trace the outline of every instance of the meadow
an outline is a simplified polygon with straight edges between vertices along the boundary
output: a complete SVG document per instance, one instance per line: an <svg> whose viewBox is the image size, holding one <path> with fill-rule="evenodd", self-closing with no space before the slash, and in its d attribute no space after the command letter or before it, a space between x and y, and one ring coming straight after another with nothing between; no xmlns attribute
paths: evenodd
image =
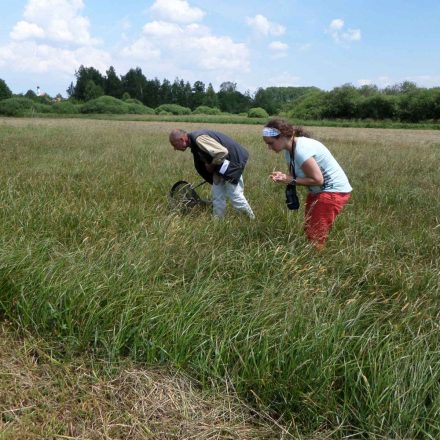
<svg viewBox="0 0 440 440"><path fill-rule="evenodd" d="M214 221L206 211L182 216L170 209L167 193L174 182L182 179L198 184L201 180L193 170L191 153L174 152L166 139L175 122L114 121L75 119L22 119L0 118L0 315L51 343L53 357L71 357L87 352L112 362L125 358L148 365L165 365L193 376L207 389L220 386L233 388L250 406L268 413L287 427L294 438L324 435L334 438L405 439L440 438L440 311L439 307L440 253L440 138L438 131L313 127L311 133L329 147L348 174L354 190L351 201L337 221L325 250L318 254L304 239L302 209L296 214L285 210L283 189L267 179L272 169L285 169L283 158L268 151L260 137L261 125L208 125L232 136L249 149L251 157L245 173L245 193L257 216L254 222L230 212L224 221ZM191 131L203 125L181 121L178 126ZM209 198L207 184L199 192Z"/></svg>

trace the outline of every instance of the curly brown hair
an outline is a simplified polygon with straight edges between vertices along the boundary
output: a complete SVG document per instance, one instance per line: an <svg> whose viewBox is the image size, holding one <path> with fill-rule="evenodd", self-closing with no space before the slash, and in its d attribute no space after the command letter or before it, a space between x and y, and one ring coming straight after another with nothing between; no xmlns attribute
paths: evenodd
<svg viewBox="0 0 440 440"><path fill-rule="evenodd" d="M269 121L264 127L274 128L280 131L280 136L291 138L292 136L297 137L311 137L311 133L307 131L302 127L296 127L292 126L289 122L284 119L280 118L274 118Z"/></svg>

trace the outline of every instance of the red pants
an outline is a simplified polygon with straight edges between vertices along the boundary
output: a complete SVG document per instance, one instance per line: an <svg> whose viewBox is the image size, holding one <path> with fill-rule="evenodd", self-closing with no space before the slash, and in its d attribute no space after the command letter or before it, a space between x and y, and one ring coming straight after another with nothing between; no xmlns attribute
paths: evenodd
<svg viewBox="0 0 440 440"><path fill-rule="evenodd" d="M350 193L323 192L315 194L313 193L308 193L306 201L305 212L305 230L307 237L317 248L321 249L324 245L334 221L350 198Z"/></svg>

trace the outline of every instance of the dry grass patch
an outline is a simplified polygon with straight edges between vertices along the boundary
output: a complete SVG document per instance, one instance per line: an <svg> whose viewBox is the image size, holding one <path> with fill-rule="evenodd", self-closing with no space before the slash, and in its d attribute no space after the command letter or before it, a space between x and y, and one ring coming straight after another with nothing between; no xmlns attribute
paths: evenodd
<svg viewBox="0 0 440 440"><path fill-rule="evenodd" d="M0 327L0 439L7 439L146 439L255 439L288 438L271 424L262 422L231 393L227 395L210 396L193 386L190 380L182 375L166 373L158 370L146 370L127 363L118 367L94 363L89 359L77 359L71 363L61 363L52 358L47 351L40 348L42 343L31 338L19 339L4 322Z"/></svg>

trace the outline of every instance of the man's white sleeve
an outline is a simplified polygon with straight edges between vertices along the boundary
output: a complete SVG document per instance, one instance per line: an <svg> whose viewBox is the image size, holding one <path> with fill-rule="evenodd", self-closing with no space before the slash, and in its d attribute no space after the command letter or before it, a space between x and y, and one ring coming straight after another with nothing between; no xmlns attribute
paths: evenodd
<svg viewBox="0 0 440 440"><path fill-rule="evenodd" d="M201 135L196 138L196 142L200 149L206 152L213 158L212 163L216 165L222 164L225 158L228 154L228 150L216 140L212 138L208 135Z"/></svg>

